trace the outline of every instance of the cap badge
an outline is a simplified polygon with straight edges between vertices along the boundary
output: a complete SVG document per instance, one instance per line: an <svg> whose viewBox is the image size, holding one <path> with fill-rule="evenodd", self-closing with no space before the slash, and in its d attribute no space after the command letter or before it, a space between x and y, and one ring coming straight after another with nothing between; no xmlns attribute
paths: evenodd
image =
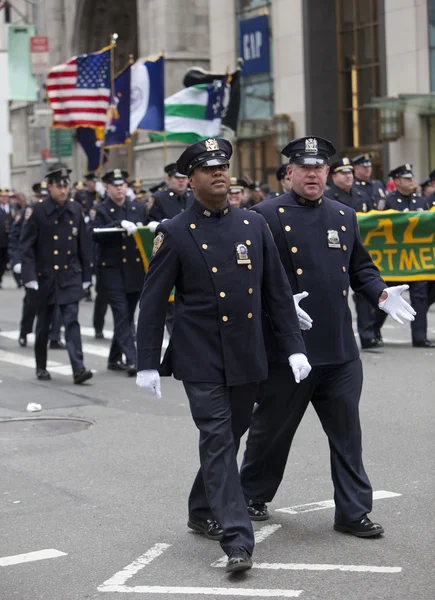
<svg viewBox="0 0 435 600"><path fill-rule="evenodd" d="M328 230L327 233L328 247L333 248L341 248L341 246L338 233L336 230Z"/></svg>
<svg viewBox="0 0 435 600"><path fill-rule="evenodd" d="M114 172L114 178L122 178L122 174L120 169L115 169Z"/></svg>
<svg viewBox="0 0 435 600"><path fill-rule="evenodd" d="M305 141L305 151L306 153L317 154L318 150L317 141L315 138L307 138Z"/></svg>
<svg viewBox="0 0 435 600"><path fill-rule="evenodd" d="M248 250L247 246L245 244L241 243L236 243L235 245L237 260L237 264L242 264L246 265L251 264L251 260L249 259Z"/></svg>
<svg viewBox="0 0 435 600"><path fill-rule="evenodd" d="M343 165L349 165L350 163L349 159L347 158L343 158L342 163L343 161Z"/></svg>
<svg viewBox="0 0 435 600"><path fill-rule="evenodd" d="M411 171L412 169L411 165L409 164L405 164L405 168L407 171Z"/></svg>
<svg viewBox="0 0 435 600"><path fill-rule="evenodd" d="M217 140L215 139L210 138L205 141L205 145L206 149L207 152L219 150L219 146Z"/></svg>

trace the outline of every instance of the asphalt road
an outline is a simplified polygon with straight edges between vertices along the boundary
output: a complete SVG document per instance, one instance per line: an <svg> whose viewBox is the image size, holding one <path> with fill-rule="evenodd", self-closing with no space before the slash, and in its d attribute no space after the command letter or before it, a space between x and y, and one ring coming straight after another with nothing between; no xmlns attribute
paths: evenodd
<svg viewBox="0 0 435 600"><path fill-rule="evenodd" d="M327 442L313 410L309 409L297 434L284 481L271 508L271 520L254 525L259 541L254 556L255 568L240 577L225 576L220 546L188 531L186 500L198 466L197 435L180 382L164 379L162 400L145 396L125 375L105 371L109 340L94 340L91 328L93 304L81 303L80 316L84 334L86 366L97 372L87 385L73 386L66 351L50 351L52 382L37 382L34 376L32 344L22 350L17 343L22 294L7 276L0 294L0 474L0 600L121 600L128 593L153 600L169 594L173 599L298 597L308 600L431 600L435 597L434 576L434 481L435 351L411 348L409 326L402 327L388 320L384 329L385 349L363 353L365 380L361 407L365 464L376 494L372 518L382 523L386 531L382 538L365 540L334 532L331 483ZM79 419L75 421L10 421L25 417ZM435 340L435 310L429 314L429 337ZM26 412L28 401L42 404L41 413ZM112 329L111 317L105 327Z"/></svg>

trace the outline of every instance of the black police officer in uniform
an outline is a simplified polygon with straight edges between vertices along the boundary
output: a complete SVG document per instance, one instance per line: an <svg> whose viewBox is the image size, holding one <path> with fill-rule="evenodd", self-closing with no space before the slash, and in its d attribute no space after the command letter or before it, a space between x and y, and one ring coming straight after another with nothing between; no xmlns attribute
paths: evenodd
<svg viewBox="0 0 435 600"><path fill-rule="evenodd" d="M373 209L378 210L385 210L386 193L385 186L382 181L371 178L372 164L369 154L363 154L354 157L352 160L352 164L354 168L354 185L358 188L362 188L371 200Z"/></svg>
<svg viewBox="0 0 435 600"><path fill-rule="evenodd" d="M20 330L18 342L21 347L27 347L27 335L31 333L36 315L37 306L35 302L36 298L32 290L25 288L25 294L23 300L22 316L20 324ZM21 279L22 269L22 263L20 255L19 246L20 238L26 209L22 209L15 217L10 231L9 242L9 255L14 273ZM49 333L50 349L66 349L60 338L61 316L59 307L56 305L53 315ZM39 200L33 203L42 202L48 194L47 182L33 184L32 188L36 199L39 195Z"/></svg>
<svg viewBox="0 0 435 600"><path fill-rule="evenodd" d="M404 164L392 170L389 175L394 181L396 189L387 196L386 208L399 211L419 211L427 209L427 203L426 198L419 196L413 192L415 186L411 164ZM427 281L415 281L409 283L409 292L412 305L417 312L415 320L411 323L412 341L413 347L435 347L435 344L431 342L427 339L427 318L429 285ZM378 338L381 338L381 329L387 317L384 313L377 313L375 321L375 331ZM397 281L394 285L399 285L403 282Z"/></svg>
<svg viewBox="0 0 435 600"><path fill-rule="evenodd" d="M137 226L143 226L146 219L146 212L143 205L126 199L128 172L117 169L104 175L103 180L107 187L107 198L103 203L94 207L96 212L94 219L89 225L94 229L119 227L120 233L94 232L94 240L98 243L97 278L97 293L104 293L113 312L114 326L114 334L108 360L108 368L112 370L124 370L128 376L136 375L136 351L133 334L134 314L143 286L145 271L140 253L132 236L137 230ZM122 352L126 357L126 364L122 363Z"/></svg>
<svg viewBox="0 0 435 600"><path fill-rule="evenodd" d="M8 259L8 243L10 230L13 222L14 216L12 213L8 200L8 190L3 188L0 192L0 289L2 286L2 279L7 267Z"/></svg>
<svg viewBox="0 0 435 600"><path fill-rule="evenodd" d="M193 195L190 189L187 188L188 181L186 176L178 172L176 163L171 163L164 168L168 176L168 189L155 193L150 200L150 205L148 217L148 225L151 231L155 231L155 229L159 223L166 219L170 219L188 208L193 203Z"/></svg>
<svg viewBox="0 0 435 600"><path fill-rule="evenodd" d="M65 330L65 340L73 372L74 383L80 384L92 377L92 372L84 367L78 312L79 302L91 281L90 269L86 254L86 233L81 208L69 195L69 169L62 168L47 174L48 188L50 193L42 202L26 208L19 249L22 262L22 275L25 287L33 291L38 305L35 341L36 373L39 380L47 380L51 378L46 368L49 331L55 305L59 305Z"/></svg>
<svg viewBox="0 0 435 600"><path fill-rule="evenodd" d="M349 158L345 157L334 162L330 167L330 174L333 182L329 189L324 192L324 196L342 203L358 212L366 212L372 209L372 203L370 197L363 191L365 187L353 185L353 167ZM357 325L362 349L370 349L380 347L384 344L376 338L374 326L375 314L378 311L360 294L354 294L353 297L356 307L357 315Z"/></svg>
<svg viewBox="0 0 435 600"><path fill-rule="evenodd" d="M328 172L327 159L336 152L331 142L318 137L307 137L291 141L282 153L290 159L288 170L292 180L292 191L274 200L264 201L254 210L264 216L274 237L285 270L294 293L305 291L304 307L312 318L312 328L305 327L304 336L312 371L306 380L296 385L284 357L265 328L269 362L269 379L263 383L258 406L251 422L241 473L242 486L248 503L248 511L254 520L268 519L266 503L272 500L281 482L293 438L310 400L329 439L336 511L334 529L365 537L382 533L383 527L370 521L366 514L372 510L372 489L362 462L361 434L358 407L362 384L362 366L352 328L352 318L348 303L349 286L361 293L375 306L382 300L381 306L397 316L397 307L405 306L412 310L393 287L385 293L386 286L360 239L355 211L322 195Z"/></svg>
<svg viewBox="0 0 435 600"><path fill-rule="evenodd" d="M250 568L254 539L240 484L236 456L241 437L248 426L259 382L267 377L267 363L261 325L262 294L269 308L269 315L285 354L295 360L295 376L303 378L309 371L290 287L285 277L274 242L263 218L231 206L226 201L230 181L228 169L232 148L227 140L209 139L189 146L177 162L179 170L188 174L196 199L186 211L159 226L141 300L138 325L138 386L160 394L159 365L165 318L165 301L175 283L175 323L171 342L173 346L173 370L175 378L183 381L194 421L200 432L200 453L201 469L196 478L189 499L189 527L211 539L221 539L221 546L229 556L227 572Z"/></svg>

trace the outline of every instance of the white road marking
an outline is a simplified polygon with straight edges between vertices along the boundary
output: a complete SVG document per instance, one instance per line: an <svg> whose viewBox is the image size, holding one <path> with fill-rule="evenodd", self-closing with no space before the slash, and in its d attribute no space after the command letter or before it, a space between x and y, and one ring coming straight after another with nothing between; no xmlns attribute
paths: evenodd
<svg viewBox="0 0 435 600"><path fill-rule="evenodd" d="M156 543L154 546L134 561L101 585L98 589L100 591L107 591L107 589L101 589L110 586L114 586L116 587L123 586L126 582L129 579L151 562L163 554L164 551L171 547L171 544L161 543Z"/></svg>
<svg viewBox="0 0 435 600"><path fill-rule="evenodd" d="M271 525L266 525L262 527L254 533L255 543L257 545L266 539L271 535L281 528L281 524L275 524ZM225 567L228 559L226 555L211 564L212 567Z"/></svg>
<svg viewBox="0 0 435 600"><path fill-rule="evenodd" d="M34 357L29 357L19 354L11 352L0 350L0 361L4 362L34 369L36 368L36 363ZM62 367L61 363L53 361L47 361L47 368Z"/></svg>
<svg viewBox="0 0 435 600"><path fill-rule="evenodd" d="M325 500L327 501L316 502L302 505L298 505L286 508L275 509L275 512L281 512L289 514L296 514L315 511L332 508L334 508L335 504L333 500ZM397 497L401 496L401 494L382 490L373 492L373 500L383 499Z"/></svg>
<svg viewBox="0 0 435 600"><path fill-rule="evenodd" d="M265 598L268 597L286 597L297 598L302 594L303 590L258 589L231 588L183 587L149 586L138 586L134 587L120 586L110 586L106 588L98 588L99 591L106 592L132 593L147 594L201 595L222 596L244 596Z"/></svg>
<svg viewBox="0 0 435 600"><path fill-rule="evenodd" d="M45 550L37 551L6 557L0 558L0 566L4 567L14 565L48 559L54 558L67 555L67 553L62 552L55 549L47 549Z"/></svg>
<svg viewBox="0 0 435 600"><path fill-rule="evenodd" d="M400 573L403 569L399 567L369 566L361 565L351 565L317 564L277 563L253 563L253 569L285 570L329 571L338 570L336 571L358 572L385 573L392 574L395 573ZM226 565L214 565L221 567Z"/></svg>

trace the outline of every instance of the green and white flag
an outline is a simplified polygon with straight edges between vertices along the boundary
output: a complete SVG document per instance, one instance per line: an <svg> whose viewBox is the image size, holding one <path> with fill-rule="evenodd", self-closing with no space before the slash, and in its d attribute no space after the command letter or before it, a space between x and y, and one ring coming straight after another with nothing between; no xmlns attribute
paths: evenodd
<svg viewBox="0 0 435 600"><path fill-rule="evenodd" d="M228 85L224 82L218 81L212 84L201 84L186 88L165 99L165 127L167 140L184 142L190 144L209 137L215 137L219 135L224 104L228 96ZM161 141L165 139L165 134L149 133L151 141Z"/></svg>

